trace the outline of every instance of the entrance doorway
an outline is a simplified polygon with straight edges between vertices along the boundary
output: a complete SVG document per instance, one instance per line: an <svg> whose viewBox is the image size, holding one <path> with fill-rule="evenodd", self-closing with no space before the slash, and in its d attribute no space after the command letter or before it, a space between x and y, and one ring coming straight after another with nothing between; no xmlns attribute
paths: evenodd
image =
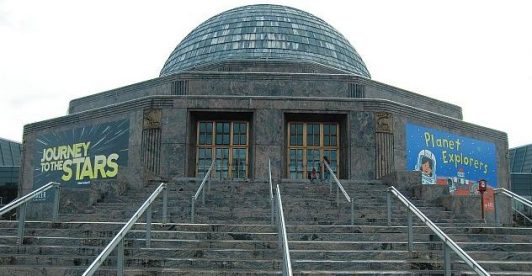
<svg viewBox="0 0 532 276"><path fill-rule="evenodd" d="M329 161L330 168L336 173L338 171L339 149L339 124L335 122L293 122L288 122L288 143L287 170L288 178L293 179L303 179L307 178L313 174L313 170L321 176L324 172L321 163L326 156Z"/></svg>
<svg viewBox="0 0 532 276"><path fill-rule="evenodd" d="M196 176L203 176L208 170L214 157L215 161L214 173L217 178L224 179L246 179L249 175L249 123L245 121L235 121L225 120L221 121L213 120L197 122L196 149Z"/></svg>

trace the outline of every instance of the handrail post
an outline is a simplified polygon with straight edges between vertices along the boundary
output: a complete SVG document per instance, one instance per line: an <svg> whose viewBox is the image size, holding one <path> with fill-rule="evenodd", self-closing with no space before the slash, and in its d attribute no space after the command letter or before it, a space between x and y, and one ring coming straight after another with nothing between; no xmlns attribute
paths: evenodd
<svg viewBox="0 0 532 276"><path fill-rule="evenodd" d="M118 244L117 251L117 276L123 276L124 272L124 239L122 238Z"/></svg>
<svg viewBox="0 0 532 276"><path fill-rule="evenodd" d="M354 225L354 201L352 197L351 200L351 225Z"/></svg>
<svg viewBox="0 0 532 276"><path fill-rule="evenodd" d="M387 194L387 220L389 227L392 223L392 204L391 195L391 191L388 191Z"/></svg>
<svg viewBox="0 0 532 276"><path fill-rule="evenodd" d="M167 222L168 203L168 189L167 184L164 185L163 196L163 203L162 218L162 222L164 226Z"/></svg>
<svg viewBox="0 0 532 276"><path fill-rule="evenodd" d="M448 247L444 242L443 244L444 262L445 276L451 276L451 264L450 255L450 251Z"/></svg>
<svg viewBox="0 0 532 276"><path fill-rule="evenodd" d="M338 208L339 205L339 188L337 185L336 190L336 204Z"/></svg>
<svg viewBox="0 0 532 276"><path fill-rule="evenodd" d="M275 224L279 223L278 215L279 215L278 213L276 199L276 195L273 199L274 207L274 222Z"/></svg>
<svg viewBox="0 0 532 276"><path fill-rule="evenodd" d="M281 246L283 243L282 231L281 226L281 221L278 217L277 219L277 223L278 235L278 241ZM277 196L275 202L277 213L278 216L279 214L278 210L279 206L279 202L277 198Z"/></svg>
<svg viewBox="0 0 532 276"><path fill-rule="evenodd" d="M59 209L60 197L60 187L59 183L55 183L54 185L56 189L55 188L55 193L53 205L52 218L53 223L56 223L58 220Z"/></svg>
<svg viewBox="0 0 532 276"><path fill-rule="evenodd" d="M270 199L271 205L271 224L274 225L275 221L274 215L275 217L274 202L274 198L272 198Z"/></svg>
<svg viewBox="0 0 532 276"><path fill-rule="evenodd" d="M23 239L25 228L25 222L26 214L27 202L24 202L20 208L18 221L17 238L17 245L22 245L23 243Z"/></svg>
<svg viewBox="0 0 532 276"><path fill-rule="evenodd" d="M191 203L191 223L194 223L195 211L195 198L196 197L192 196Z"/></svg>
<svg viewBox="0 0 532 276"><path fill-rule="evenodd" d="M270 192L271 218L271 224L274 225L275 208L274 203L273 191L272 180L271 165L271 161L269 158L268 163L268 172L269 180Z"/></svg>
<svg viewBox="0 0 532 276"><path fill-rule="evenodd" d="M408 234L408 250L409 252L413 252L413 236L412 213L409 209L407 212Z"/></svg>
<svg viewBox="0 0 532 276"><path fill-rule="evenodd" d="M497 209L497 199L496 201L497 194L498 193L494 192L493 197L494 211L495 223L498 224L499 224L499 221Z"/></svg>
<svg viewBox="0 0 532 276"><path fill-rule="evenodd" d="M203 190L201 191L202 195L202 204L205 205L205 190Z"/></svg>
<svg viewBox="0 0 532 276"><path fill-rule="evenodd" d="M146 215L146 247L149 248L151 247L151 230L152 214L152 210L151 205L147 208Z"/></svg>

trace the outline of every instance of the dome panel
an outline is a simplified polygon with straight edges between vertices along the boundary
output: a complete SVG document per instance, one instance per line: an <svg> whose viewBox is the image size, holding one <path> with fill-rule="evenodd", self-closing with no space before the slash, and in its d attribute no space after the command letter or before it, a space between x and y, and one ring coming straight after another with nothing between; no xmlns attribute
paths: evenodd
<svg viewBox="0 0 532 276"><path fill-rule="evenodd" d="M161 71L160 76L164 76L192 69L196 67L226 61L251 60L274 60L315 63L341 70L348 73L370 78L369 72L357 52L341 34L324 21L306 12L285 6L264 4L239 7L222 13L207 20L201 24L185 37L170 55Z"/></svg>

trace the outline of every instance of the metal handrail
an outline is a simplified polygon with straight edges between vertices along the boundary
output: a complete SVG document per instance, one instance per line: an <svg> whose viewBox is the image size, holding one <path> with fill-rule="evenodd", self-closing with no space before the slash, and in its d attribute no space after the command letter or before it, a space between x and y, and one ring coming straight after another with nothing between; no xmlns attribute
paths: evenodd
<svg viewBox="0 0 532 276"><path fill-rule="evenodd" d="M59 200L60 184L56 182L50 182L22 197L16 199L0 209L0 216L18 207L21 207L17 218L18 222L17 233L17 244L22 246L25 228L26 210L28 202L40 194L52 188L57 188L54 198L53 206L52 211L52 221L56 223L58 219L59 207Z"/></svg>
<svg viewBox="0 0 532 276"><path fill-rule="evenodd" d="M54 187L59 187L59 183L55 182L50 182L45 185L33 191L32 192L14 200L0 209L0 216L18 207L23 204L28 202L39 194L50 189Z"/></svg>
<svg viewBox="0 0 532 276"><path fill-rule="evenodd" d="M392 194L402 203L408 208L408 247L409 251L413 250L412 214L413 213L424 223L428 226L430 230L440 238L444 244L444 257L445 275L451 275L450 268L450 253L448 248L452 250L471 268L479 275L490 275L473 259L428 218L393 186L388 188L388 224L391 224L391 203L390 194Z"/></svg>
<svg viewBox="0 0 532 276"><path fill-rule="evenodd" d="M348 202L351 203L351 225L355 224L354 223L354 202L352 199L345 190L343 186L340 182L331 168L327 162L323 162L323 163L328 171L332 176L335 183L337 187L336 193L336 197L337 207L339 204L339 191L341 191ZM330 183L330 193L332 190L332 186Z"/></svg>
<svg viewBox="0 0 532 276"><path fill-rule="evenodd" d="M504 188L495 188L494 191L496 193L500 193L505 195L509 197L518 201L524 205L528 206L528 207L532 208L532 201L529 200Z"/></svg>
<svg viewBox="0 0 532 276"><path fill-rule="evenodd" d="M326 168L332 176L338 188L340 189L347 200L349 202L351 202L351 198L350 197L345 190L333 171L332 170L327 162L323 162ZM338 192L337 193L338 195ZM338 199L338 196L337 197Z"/></svg>
<svg viewBox="0 0 532 276"><path fill-rule="evenodd" d="M532 208L532 201L529 200L515 193L504 188L495 188L493 193L499 193L509 197L513 200L514 200L530 208ZM532 221L528 216L517 210L512 206L512 209L525 218L530 222L532 222ZM497 213L497 208L496 201L494 201L494 206L496 222L498 224L499 220Z"/></svg>
<svg viewBox="0 0 532 276"><path fill-rule="evenodd" d="M515 210L513 211L520 215L530 223L532 223L532 219L527 216L527 215L520 211L516 209L512 209Z"/></svg>
<svg viewBox="0 0 532 276"><path fill-rule="evenodd" d="M281 197L279 185L276 185L277 213L277 217L279 236L279 242L283 251L283 275L292 276L292 270L291 261L286 230L286 226L285 221L283 209Z"/></svg>
<svg viewBox="0 0 532 276"><path fill-rule="evenodd" d="M274 215L275 217L274 211L275 213L273 190L272 178L271 167L271 161L269 158L268 167L269 178L270 194L271 212L271 223L273 226L274 222Z"/></svg>
<svg viewBox="0 0 532 276"><path fill-rule="evenodd" d="M122 276L124 273L124 239L136 222L146 210L147 219L146 217L146 247L150 248L151 242L151 206L154 201L161 192L164 191L163 198L163 223L166 223L166 216L167 202L166 200L168 191L166 183L161 183L158 187L141 206L111 241L85 271L82 275L87 276L93 275L114 249L118 246L117 259L117 275Z"/></svg>
<svg viewBox="0 0 532 276"><path fill-rule="evenodd" d="M203 188L206 182L208 182L208 189L210 192L210 180L211 172L214 166L216 160L214 159L211 164L202 181L197 191L193 197L192 195L191 204L191 223L194 223L195 219L195 203L200 194L203 190ZM202 203L205 204L205 192L203 192L202 195ZM206 180L210 179L209 180L209 181Z"/></svg>

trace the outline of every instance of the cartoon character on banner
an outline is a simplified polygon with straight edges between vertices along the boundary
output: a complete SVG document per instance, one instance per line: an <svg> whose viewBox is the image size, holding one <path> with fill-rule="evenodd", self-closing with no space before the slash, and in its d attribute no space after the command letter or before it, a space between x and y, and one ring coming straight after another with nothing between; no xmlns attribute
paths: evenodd
<svg viewBox="0 0 532 276"><path fill-rule="evenodd" d="M436 166L436 159L434 154L430 151L425 149L420 151L418 155L417 163L414 170L421 171L422 175L422 184L436 184L436 172L435 174Z"/></svg>

